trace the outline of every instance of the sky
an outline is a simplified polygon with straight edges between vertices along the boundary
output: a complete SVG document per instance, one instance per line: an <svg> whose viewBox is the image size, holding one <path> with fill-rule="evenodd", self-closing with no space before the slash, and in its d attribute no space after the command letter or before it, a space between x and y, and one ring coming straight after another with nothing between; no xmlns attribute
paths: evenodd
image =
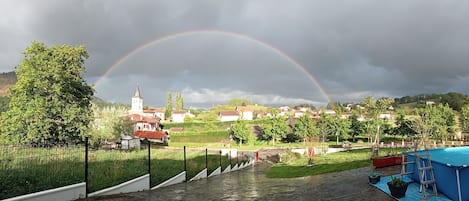
<svg viewBox="0 0 469 201"><path fill-rule="evenodd" d="M255 103L269 105L292 105L306 103L318 106L325 105L328 101L359 102L366 96L383 97L399 97L424 93L459 92L469 95L469 1L457 0L442 1L432 0L396 0L392 1L358 0L351 1L279 0L137 0L133 1L115 0L43 0L39 1L7 0L0 2L0 72L12 71L21 62L24 49L34 41L43 42L49 46L66 44L86 46L90 56L85 63L86 71L83 75L87 81L95 86L95 95L107 101L129 104L138 85L146 106L165 107L168 91L183 93L185 107L201 108L226 103L233 98L249 98Z"/></svg>

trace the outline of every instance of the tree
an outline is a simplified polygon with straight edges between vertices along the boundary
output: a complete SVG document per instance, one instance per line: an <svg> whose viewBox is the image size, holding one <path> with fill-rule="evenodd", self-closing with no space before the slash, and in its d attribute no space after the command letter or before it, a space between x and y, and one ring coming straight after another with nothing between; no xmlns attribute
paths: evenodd
<svg viewBox="0 0 469 201"><path fill-rule="evenodd" d="M67 143L77 143L82 141L82 137L86 135L90 121L92 120L91 101L93 94L93 90L80 75L85 71L84 62L88 55L86 49L82 46L74 47L67 45L47 47L45 44L38 42L33 42L31 46L26 48L23 60L16 68L18 82L11 89L9 96L11 100L9 104L9 110L2 114L1 129L1 140L9 142L34 143L49 146Z"/></svg>
<svg viewBox="0 0 469 201"><path fill-rule="evenodd" d="M109 107L99 108L93 105L94 118L95 120L91 122L90 129L90 143L96 146L98 146L104 142L115 141L121 138L121 135L128 135L132 133L133 129L133 124L128 117L126 117L127 110L124 108L113 107Z"/></svg>
<svg viewBox="0 0 469 201"><path fill-rule="evenodd" d="M302 115L294 125L293 132L293 134L297 136L302 139L304 143L307 139L310 141L318 134L318 129L314 123L309 115Z"/></svg>
<svg viewBox="0 0 469 201"><path fill-rule="evenodd" d="M274 116L276 117L271 118L267 124L265 125L264 132L265 138L272 140L272 142L274 145L276 141L280 138L285 138L288 133L289 128L287 122L283 117L279 116Z"/></svg>
<svg viewBox="0 0 469 201"><path fill-rule="evenodd" d="M327 136L331 134L330 128L329 124L333 124L333 120L330 115L325 114L322 110L320 113L320 117L316 125L317 129L318 127L318 132L321 138L321 141L324 143L326 140Z"/></svg>
<svg viewBox="0 0 469 201"><path fill-rule="evenodd" d="M416 134L417 134L412 128L412 121L408 119L405 118L405 113L403 110L399 110L398 112L397 110L397 116L395 122L396 126L393 130L393 134L395 135L399 135L403 136L408 135L412 136Z"/></svg>
<svg viewBox="0 0 469 201"><path fill-rule="evenodd" d="M168 119L170 119L172 114L172 95L171 91L168 91L167 100L167 102L165 110L165 117Z"/></svg>
<svg viewBox="0 0 469 201"><path fill-rule="evenodd" d="M182 95L180 92L178 92L176 93L175 102L175 109L178 110L183 110L184 108L184 103Z"/></svg>
<svg viewBox="0 0 469 201"><path fill-rule="evenodd" d="M249 135L251 134L250 130L248 126L244 121L239 120L232 126L231 131L230 131L234 138L238 140L242 146L244 140L245 143L246 142L249 140Z"/></svg>
<svg viewBox="0 0 469 201"><path fill-rule="evenodd" d="M358 119L358 112L355 110L353 110L351 116L349 117L350 119L350 133L352 137L353 141L355 141L355 137L361 135L365 133L365 131L364 124L360 121Z"/></svg>
<svg viewBox="0 0 469 201"><path fill-rule="evenodd" d="M462 131L466 132L469 131L469 105L464 105L466 106L462 107L460 117L460 122Z"/></svg>

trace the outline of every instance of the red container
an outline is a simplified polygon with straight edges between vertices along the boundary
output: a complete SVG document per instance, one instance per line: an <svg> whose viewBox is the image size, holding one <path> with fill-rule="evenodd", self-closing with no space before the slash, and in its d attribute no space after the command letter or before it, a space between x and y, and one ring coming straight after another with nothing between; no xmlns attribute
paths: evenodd
<svg viewBox="0 0 469 201"><path fill-rule="evenodd" d="M376 158L372 159L373 161L373 166L376 168L386 167L388 166L399 165L402 163L402 159L401 156L387 156L389 157Z"/></svg>

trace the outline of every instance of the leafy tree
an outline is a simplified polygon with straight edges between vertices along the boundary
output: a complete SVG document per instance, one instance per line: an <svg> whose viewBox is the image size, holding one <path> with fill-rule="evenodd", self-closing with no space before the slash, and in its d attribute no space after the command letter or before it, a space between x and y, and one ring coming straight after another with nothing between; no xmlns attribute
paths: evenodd
<svg viewBox="0 0 469 201"><path fill-rule="evenodd" d="M128 135L132 133L133 129L133 124L129 121L127 122L126 116L127 110L124 108L111 107L99 108L93 105L93 111L95 120L91 122L90 131L90 143L98 146L104 142L115 141L121 138L121 135Z"/></svg>
<svg viewBox="0 0 469 201"><path fill-rule="evenodd" d="M251 131L245 121L238 120L232 127L230 132L234 135L232 136L239 141L242 146L244 140L245 143L246 142L249 140L249 136L251 133Z"/></svg>
<svg viewBox="0 0 469 201"><path fill-rule="evenodd" d="M304 143L308 138L310 141L318 134L318 130L319 130L314 123L309 115L303 115L298 119L299 120L295 122L293 130L293 134L302 139Z"/></svg>
<svg viewBox="0 0 469 201"><path fill-rule="evenodd" d="M1 129L1 138L3 141L27 143L36 143L49 146L60 143L61 144L70 142L75 143L82 141L82 137L86 135L89 123L92 119L91 102L93 94L93 90L80 75L85 71L84 62L88 55L86 49L82 46L74 47L67 45L47 47L45 44L38 42L33 42L31 46L26 48L23 60L16 69L18 80L15 86L11 88L9 97L11 98L9 105L9 110L2 114Z"/></svg>
<svg viewBox="0 0 469 201"><path fill-rule="evenodd" d="M9 107L10 98L6 96L0 96L0 114L6 111L8 111Z"/></svg>
<svg viewBox="0 0 469 201"><path fill-rule="evenodd" d="M349 119L345 118L342 117L342 113L340 111L336 111L336 115L333 118L334 122L328 125L331 132L335 133L336 139L336 144L338 144L339 138L346 139L349 137L350 127L350 123Z"/></svg>
<svg viewBox="0 0 469 201"><path fill-rule="evenodd" d="M398 110L395 122L396 126L393 130L393 134L396 135L397 135L406 136L404 135L412 136L416 134L417 134L412 128L412 121L408 119L406 119L405 114L406 113L402 110Z"/></svg>
<svg viewBox="0 0 469 201"><path fill-rule="evenodd" d="M316 124L317 129L318 127L318 132L321 138L321 142L325 142L327 138L327 136L331 134L331 132L329 124L333 124L334 123L332 118L331 116L326 114L322 111L320 113L320 117L317 123Z"/></svg>
<svg viewBox="0 0 469 201"><path fill-rule="evenodd" d="M464 105L466 106L462 107L460 117L461 128L464 132L468 132L469 130L469 105Z"/></svg>
<svg viewBox="0 0 469 201"><path fill-rule="evenodd" d="M285 138L289 131L289 127L287 122L283 117L279 116L274 116L276 117L271 118L267 124L265 126L264 130L264 134L266 139L272 140L272 143L275 144L275 143L278 139Z"/></svg>
<svg viewBox="0 0 469 201"><path fill-rule="evenodd" d="M184 103L182 95L180 92L178 92L176 93L175 102L175 109L178 110L183 110L184 108Z"/></svg>
<svg viewBox="0 0 469 201"><path fill-rule="evenodd" d="M165 117L168 119L170 119L172 114L172 95L171 91L169 91L167 97L167 102L165 110Z"/></svg>
<svg viewBox="0 0 469 201"><path fill-rule="evenodd" d="M428 105L424 108L419 110L419 117L413 123L413 129L418 133L425 138L431 138L440 141L447 139L448 135L455 129L454 127L455 123L453 110L447 105L440 104L436 106Z"/></svg>
<svg viewBox="0 0 469 201"><path fill-rule="evenodd" d="M355 110L353 110L351 116L349 117L350 119L350 133L353 139L353 141L355 141L355 137L361 135L363 135L365 132L364 123L358 120L358 112Z"/></svg>

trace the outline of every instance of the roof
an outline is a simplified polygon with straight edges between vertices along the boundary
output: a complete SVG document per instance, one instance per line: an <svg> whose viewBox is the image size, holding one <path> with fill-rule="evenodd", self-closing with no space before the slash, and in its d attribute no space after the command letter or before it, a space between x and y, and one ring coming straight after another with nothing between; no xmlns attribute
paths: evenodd
<svg viewBox="0 0 469 201"><path fill-rule="evenodd" d="M219 116L239 116L239 113L236 111L220 111L219 114Z"/></svg>
<svg viewBox="0 0 469 201"><path fill-rule="evenodd" d="M162 139L166 136L166 132L164 131L135 131L134 134L134 136L141 138L154 139Z"/></svg>
<svg viewBox="0 0 469 201"><path fill-rule="evenodd" d="M172 114L186 114L186 111L182 110L178 110L180 111L173 111Z"/></svg>
<svg viewBox="0 0 469 201"><path fill-rule="evenodd" d="M152 117L144 116L137 114L132 114L128 116L130 117L132 121L138 122L155 123L157 122L157 118L156 117Z"/></svg>
<svg viewBox="0 0 469 201"><path fill-rule="evenodd" d="M142 98L140 94L139 86L137 85L134 97Z"/></svg>
<svg viewBox="0 0 469 201"><path fill-rule="evenodd" d="M251 107L247 106L238 106L234 109L237 111L246 112L253 112L253 109Z"/></svg>
<svg viewBox="0 0 469 201"><path fill-rule="evenodd" d="M163 113L165 112L161 109L146 109L148 110L143 110L144 113Z"/></svg>

